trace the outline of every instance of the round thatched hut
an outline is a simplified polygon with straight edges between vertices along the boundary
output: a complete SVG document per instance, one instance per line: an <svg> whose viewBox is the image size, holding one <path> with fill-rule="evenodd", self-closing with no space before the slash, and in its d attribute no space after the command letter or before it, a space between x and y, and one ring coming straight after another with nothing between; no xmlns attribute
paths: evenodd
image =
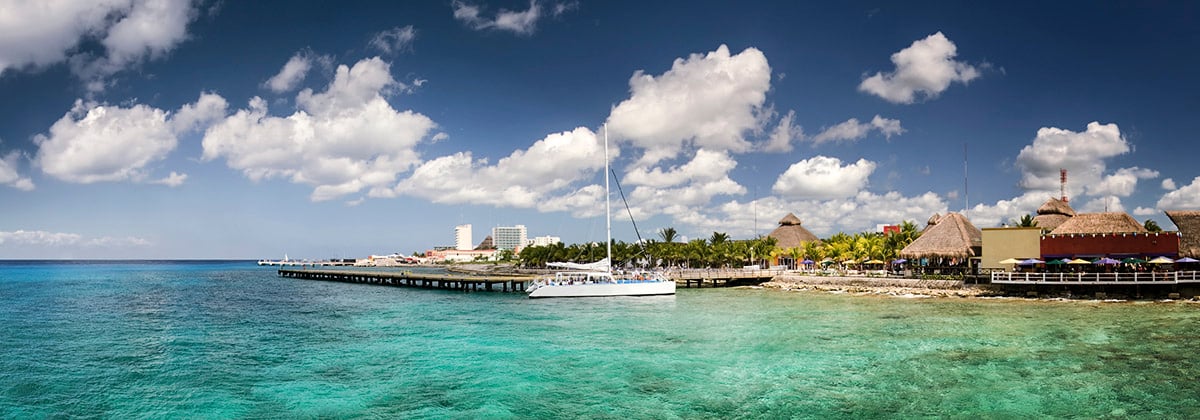
<svg viewBox="0 0 1200 420"><path fill-rule="evenodd" d="M1179 256L1183 257L1200 258L1200 211L1192 210L1176 210L1165 212L1175 225L1180 234L1180 239Z"/></svg>
<svg viewBox="0 0 1200 420"><path fill-rule="evenodd" d="M1052 197L1037 209L1037 215L1033 219L1037 226L1046 231L1052 231L1068 220L1076 215L1076 212L1071 208L1067 202L1057 198Z"/></svg>
<svg viewBox="0 0 1200 420"><path fill-rule="evenodd" d="M779 221L779 226L767 236L775 238L777 242L776 246L784 249L797 247L801 247L804 242L811 242L820 240L816 236L801 225L802 223L800 219L792 213L789 213Z"/></svg>
<svg viewBox="0 0 1200 420"><path fill-rule="evenodd" d="M899 257L911 260L926 258L933 260L939 259L963 261L971 257L980 255L982 244L982 231L976 227L963 215L956 213L949 213L939 218L930 218L931 223L918 238L900 251Z"/></svg>

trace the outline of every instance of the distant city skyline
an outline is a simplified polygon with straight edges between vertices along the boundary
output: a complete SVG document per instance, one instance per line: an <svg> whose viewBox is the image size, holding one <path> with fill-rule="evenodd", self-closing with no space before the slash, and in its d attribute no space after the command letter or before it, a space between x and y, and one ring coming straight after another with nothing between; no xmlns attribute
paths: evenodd
<svg viewBox="0 0 1200 420"><path fill-rule="evenodd" d="M1142 5L1042 2L892 4L887 2L675 2L503 1L302 3L277 1L125 0L98 2L7 2L0 12L0 109L0 259L49 258L352 258L396 249L406 254L457 244L453 226L516 226L569 243L604 241L604 137L621 190L611 197L614 240L636 241L630 215L645 238L668 226L690 240L723 231L736 240L766 234L789 212L820 237L912 221L921 224L934 213L965 212L978 228L999 226L1030 213L1059 191L1059 170L1069 170L1066 193L1077 212L1120 211L1173 228L1163 210L1200 209L1200 171L1191 156L1200 88L1198 6L1185 2Z"/></svg>

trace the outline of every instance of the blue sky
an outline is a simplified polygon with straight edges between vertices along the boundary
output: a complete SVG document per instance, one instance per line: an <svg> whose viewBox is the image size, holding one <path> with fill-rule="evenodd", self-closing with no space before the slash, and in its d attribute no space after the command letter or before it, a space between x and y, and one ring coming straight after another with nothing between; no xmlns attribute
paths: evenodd
<svg viewBox="0 0 1200 420"><path fill-rule="evenodd" d="M318 2L146 0L38 2L0 1L0 258L177 258L354 257L452 244L455 224L472 223L477 243L495 225L525 224L531 236L554 235L572 243L603 239L603 126L607 122L615 167L645 237L668 225L693 238L723 231L738 239L766 233L789 211L820 237L909 220L922 222L935 212L964 211L979 227L991 227L1031 212L1058 192L1058 168L1069 169L1068 195L1077 211L1117 210L1173 227L1161 210L1200 209L1200 170L1194 164L1194 117L1200 109L1200 33L1195 4L1115 5L1040 2L987 4L858 2L779 4L775 2L596 2L582 1ZM614 211L614 237L635 239L624 213Z"/></svg>

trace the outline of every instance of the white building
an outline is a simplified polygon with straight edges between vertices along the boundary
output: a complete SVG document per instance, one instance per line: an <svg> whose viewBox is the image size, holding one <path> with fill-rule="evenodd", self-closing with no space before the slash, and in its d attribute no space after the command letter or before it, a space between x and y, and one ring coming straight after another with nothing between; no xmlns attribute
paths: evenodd
<svg viewBox="0 0 1200 420"><path fill-rule="evenodd" d="M455 227L455 250L473 250L472 226L471 224L463 224Z"/></svg>
<svg viewBox="0 0 1200 420"><path fill-rule="evenodd" d="M427 251L426 256L430 261L451 262L493 261L496 259L497 251L493 250L433 250Z"/></svg>
<svg viewBox="0 0 1200 420"><path fill-rule="evenodd" d="M560 237L552 236L540 236L529 240L528 245L531 246L546 246L556 244L562 242Z"/></svg>
<svg viewBox="0 0 1200 420"><path fill-rule="evenodd" d="M526 226L522 225L517 225L509 227L497 227L493 228L492 233L493 245L498 250L510 250L514 252L519 252L525 245L527 241L527 233Z"/></svg>

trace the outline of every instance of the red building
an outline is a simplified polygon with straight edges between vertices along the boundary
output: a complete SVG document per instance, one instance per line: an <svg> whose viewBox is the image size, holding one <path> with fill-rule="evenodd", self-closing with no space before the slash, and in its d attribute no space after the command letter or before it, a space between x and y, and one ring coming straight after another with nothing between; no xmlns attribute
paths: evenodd
<svg viewBox="0 0 1200 420"><path fill-rule="evenodd" d="M1180 238L1179 232L1156 232L1152 233L1134 232L1125 233L1090 233L1050 234L1042 236L1040 246L1042 259L1048 261L1052 259L1086 257L1112 257L1116 258L1133 257L1150 257L1165 256L1173 258L1179 254Z"/></svg>
<svg viewBox="0 0 1200 420"><path fill-rule="evenodd" d="M1070 217L1048 234L1042 236L1040 243L1042 260L1072 257L1111 257L1115 258L1136 257L1178 256L1180 241L1179 232L1148 232L1141 223L1126 213L1122 212L1108 212L1104 213L1081 213Z"/></svg>

